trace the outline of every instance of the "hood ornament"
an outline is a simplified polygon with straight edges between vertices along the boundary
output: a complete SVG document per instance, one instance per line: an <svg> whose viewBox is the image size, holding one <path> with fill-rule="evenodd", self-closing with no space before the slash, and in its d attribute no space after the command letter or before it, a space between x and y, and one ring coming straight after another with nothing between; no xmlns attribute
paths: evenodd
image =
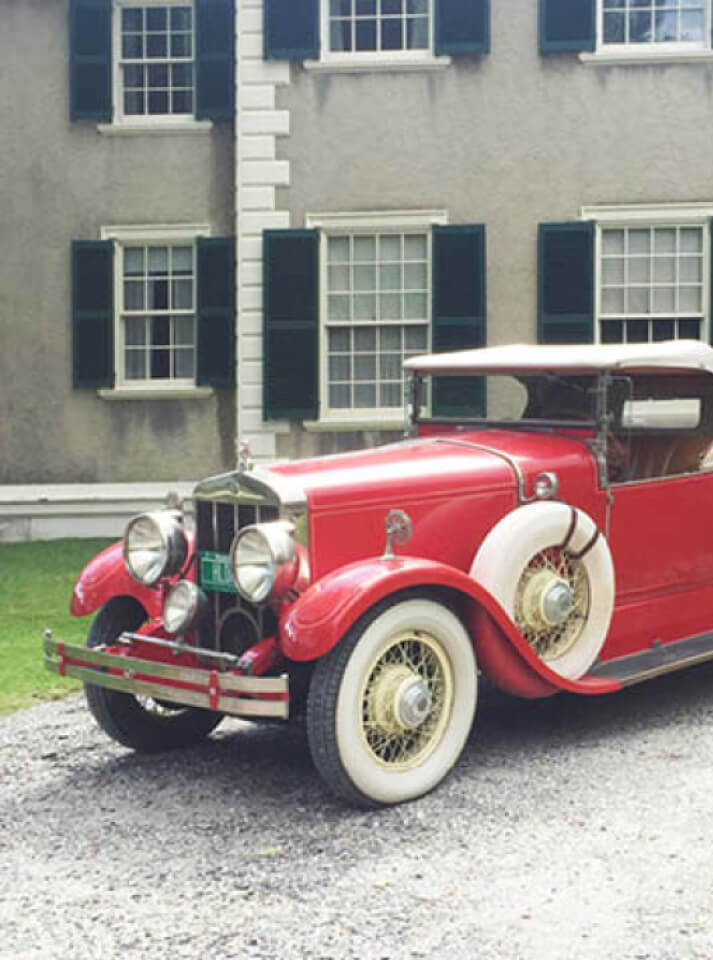
<svg viewBox="0 0 713 960"><path fill-rule="evenodd" d="M385 519L386 538L386 544L383 559L394 559L395 555L393 549L393 544L404 545L409 541L412 535L412 523L410 518L406 512L400 509L392 509L388 513Z"/></svg>
<svg viewBox="0 0 713 960"><path fill-rule="evenodd" d="M248 440L243 438L238 442L238 472L245 472L251 469L252 465Z"/></svg>

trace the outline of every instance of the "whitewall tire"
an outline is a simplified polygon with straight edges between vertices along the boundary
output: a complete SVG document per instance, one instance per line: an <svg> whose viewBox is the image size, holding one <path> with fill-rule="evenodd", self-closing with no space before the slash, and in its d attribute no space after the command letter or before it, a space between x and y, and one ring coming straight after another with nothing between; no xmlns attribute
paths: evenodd
<svg viewBox="0 0 713 960"><path fill-rule="evenodd" d="M472 563L470 574L495 597L548 667L564 678L575 680L584 675L595 661L607 636L613 609L615 590L613 562L606 540L587 513L563 503L549 501L525 505L514 510L497 523L484 539Z"/></svg>
<svg viewBox="0 0 713 960"><path fill-rule="evenodd" d="M317 663L311 681L307 714L308 739L315 765L329 787L341 797L358 806L378 806L411 800L430 791L446 776L460 756L472 726L477 696L477 670L472 641L460 620L444 605L422 597L383 601L349 631L339 645Z"/></svg>

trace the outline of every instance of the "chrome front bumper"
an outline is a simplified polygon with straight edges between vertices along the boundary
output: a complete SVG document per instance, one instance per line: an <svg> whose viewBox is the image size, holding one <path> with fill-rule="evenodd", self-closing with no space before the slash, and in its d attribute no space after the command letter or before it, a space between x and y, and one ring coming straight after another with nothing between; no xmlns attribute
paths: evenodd
<svg viewBox="0 0 713 960"><path fill-rule="evenodd" d="M140 696L146 696L184 706L196 707L247 718L264 717L288 719L289 713L289 683L287 674L277 677L251 677L236 672L230 667L237 657L128 633L118 638L115 646L126 646L127 654L108 653L105 647L88 648L55 640L47 630L44 640L45 665L48 670L78 679L86 683ZM159 661L141 659L131 654L131 647L138 642L170 650L176 654L188 652L215 662L216 668L191 667Z"/></svg>

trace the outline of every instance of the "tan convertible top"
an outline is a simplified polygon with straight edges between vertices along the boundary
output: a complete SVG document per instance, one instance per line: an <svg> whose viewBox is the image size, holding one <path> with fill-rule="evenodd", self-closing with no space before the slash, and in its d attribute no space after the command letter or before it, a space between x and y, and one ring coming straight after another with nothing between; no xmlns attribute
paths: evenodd
<svg viewBox="0 0 713 960"><path fill-rule="evenodd" d="M544 345L516 344L413 357L405 361L404 366L406 370L424 373L490 373L494 374L547 372L594 373L606 370L659 371L703 371L713 374L713 347L696 340L670 340L653 343L593 345Z"/></svg>

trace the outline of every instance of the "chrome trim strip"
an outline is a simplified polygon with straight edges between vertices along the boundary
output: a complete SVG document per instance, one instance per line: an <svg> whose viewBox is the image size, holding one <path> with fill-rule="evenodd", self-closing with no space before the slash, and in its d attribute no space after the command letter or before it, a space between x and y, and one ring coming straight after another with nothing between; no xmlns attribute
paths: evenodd
<svg viewBox="0 0 713 960"><path fill-rule="evenodd" d="M188 653L202 657L216 660L224 663L223 669L236 666L240 658L234 655L206 648L198 648L194 646L176 641L170 641L160 638L150 637L128 632L124 632L120 637L117 642L131 645L137 642L148 644L171 650L177 655ZM101 648L91 648L96 650Z"/></svg>
<svg viewBox="0 0 713 960"><path fill-rule="evenodd" d="M248 677L235 674L218 673L209 669L178 666L109 653L102 648L91 648L63 643L46 636L44 641L45 665L48 670L75 678L87 683L123 692L160 698L174 703L208 709L239 716L289 718L289 677L285 674L279 677ZM160 683L161 679L201 686L204 690L189 690ZM277 695L282 699L267 700L248 698L260 694ZM156 681L136 678L136 674L157 678ZM122 670L122 676L105 672L109 669ZM215 656L215 651L193 651Z"/></svg>
<svg viewBox="0 0 713 960"><path fill-rule="evenodd" d="M491 454L504 460L512 469L516 479L518 490L518 500L521 504L530 502L536 498L534 496L529 498L526 496L524 475L519 465L513 457L499 449L487 445L465 440L446 437L438 437L434 439L434 443L444 443L476 449Z"/></svg>

